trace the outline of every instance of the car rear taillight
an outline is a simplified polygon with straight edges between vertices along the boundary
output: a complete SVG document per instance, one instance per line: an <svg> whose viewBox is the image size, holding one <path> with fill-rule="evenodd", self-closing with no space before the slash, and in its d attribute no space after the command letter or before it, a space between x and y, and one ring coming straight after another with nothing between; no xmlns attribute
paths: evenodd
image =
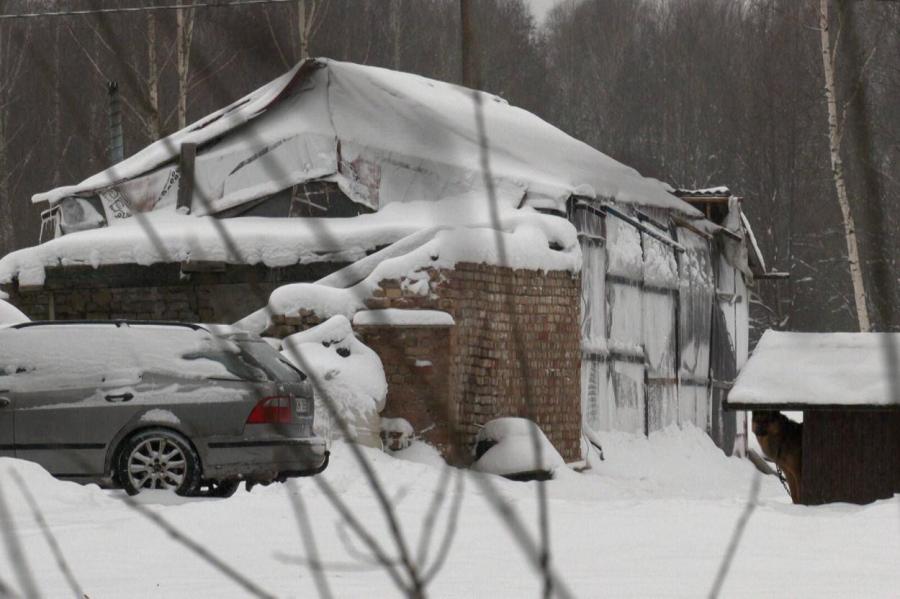
<svg viewBox="0 0 900 599"><path fill-rule="evenodd" d="M247 424L258 424L291 423L292 399L287 396L274 396L265 398L259 401L253 409L247 419Z"/></svg>

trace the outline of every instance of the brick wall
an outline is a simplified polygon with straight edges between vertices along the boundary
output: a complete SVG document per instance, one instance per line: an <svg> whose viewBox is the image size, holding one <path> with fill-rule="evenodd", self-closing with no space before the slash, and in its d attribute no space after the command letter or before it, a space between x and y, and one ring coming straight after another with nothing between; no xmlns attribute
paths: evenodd
<svg viewBox="0 0 900 599"><path fill-rule="evenodd" d="M386 406L382 413L383 417L406 419L421 436L447 456L452 454L451 422L452 414L449 401L450 346L453 327L441 326L382 326L368 325L356 327L366 345L373 349L382 360L389 388Z"/></svg>
<svg viewBox="0 0 900 599"><path fill-rule="evenodd" d="M499 416L518 416L530 418L538 424L567 461L580 460L581 414L580 387L580 279L567 272L538 272L472 264L459 264L454 271L446 273L447 281L442 285L441 298L449 301L457 326L452 340L450 378L450 403L456 406L457 425L465 440L471 440L481 424Z"/></svg>
<svg viewBox="0 0 900 599"><path fill-rule="evenodd" d="M444 310L453 316L457 324L449 331L447 351L426 332L404 328L393 337L380 330L376 336L360 327L365 342L378 352L385 364L389 387L385 416L407 418L418 431L427 425L428 418L444 410L459 434L455 444L460 453L452 457L447 450L444 454L460 464L471 461L469 450L480 426L492 419L503 416L520 416L535 420L567 461L580 460L581 414L580 387L580 278L567 272L544 272L512 269L480 264L460 263L452 270L429 271L430 294L418 294L403 281L385 279L367 305L370 309L395 308ZM439 426L428 440L442 448L447 448L449 428ZM434 361L429 373L408 366L413 358Z"/></svg>
<svg viewBox="0 0 900 599"><path fill-rule="evenodd" d="M219 264L201 264L109 265L95 269L89 266L72 266L48 269L45 283L42 287L21 289L14 285L6 285L1 289L10 295L10 301L33 320L117 319L174 320L193 322L231 323L262 307L274 289L289 282L307 282L316 280L345 265L322 263L270 269L264 266L238 266Z"/></svg>

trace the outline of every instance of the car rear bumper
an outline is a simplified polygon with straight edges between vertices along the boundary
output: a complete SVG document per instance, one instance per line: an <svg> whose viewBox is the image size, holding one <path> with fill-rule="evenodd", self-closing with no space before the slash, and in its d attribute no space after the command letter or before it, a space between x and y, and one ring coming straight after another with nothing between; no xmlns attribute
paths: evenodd
<svg viewBox="0 0 900 599"><path fill-rule="evenodd" d="M207 454L204 466L204 478L213 480L240 479L263 483L281 480L294 476L302 476L316 474L324 470L327 465L329 456L324 440L317 437L298 439L279 438L275 439L243 439L210 441L207 445Z"/></svg>

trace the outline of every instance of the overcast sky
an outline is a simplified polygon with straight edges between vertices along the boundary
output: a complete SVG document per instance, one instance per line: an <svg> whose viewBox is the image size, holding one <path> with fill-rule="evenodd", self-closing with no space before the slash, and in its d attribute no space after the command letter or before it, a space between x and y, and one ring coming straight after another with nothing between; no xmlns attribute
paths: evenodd
<svg viewBox="0 0 900 599"><path fill-rule="evenodd" d="M527 3L531 5L531 8L539 24L542 23L550 9L562 0L527 0Z"/></svg>

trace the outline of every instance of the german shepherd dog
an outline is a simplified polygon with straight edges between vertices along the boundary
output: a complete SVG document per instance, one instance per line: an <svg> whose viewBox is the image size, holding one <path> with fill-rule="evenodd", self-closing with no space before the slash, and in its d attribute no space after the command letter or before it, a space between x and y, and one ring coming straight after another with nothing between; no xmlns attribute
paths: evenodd
<svg viewBox="0 0 900 599"><path fill-rule="evenodd" d="M794 422L779 412L771 411L754 411L752 418L752 429L757 438L765 456L776 464L784 474L790 490L791 497L794 503L800 503L800 492L802 461L802 424Z"/></svg>

